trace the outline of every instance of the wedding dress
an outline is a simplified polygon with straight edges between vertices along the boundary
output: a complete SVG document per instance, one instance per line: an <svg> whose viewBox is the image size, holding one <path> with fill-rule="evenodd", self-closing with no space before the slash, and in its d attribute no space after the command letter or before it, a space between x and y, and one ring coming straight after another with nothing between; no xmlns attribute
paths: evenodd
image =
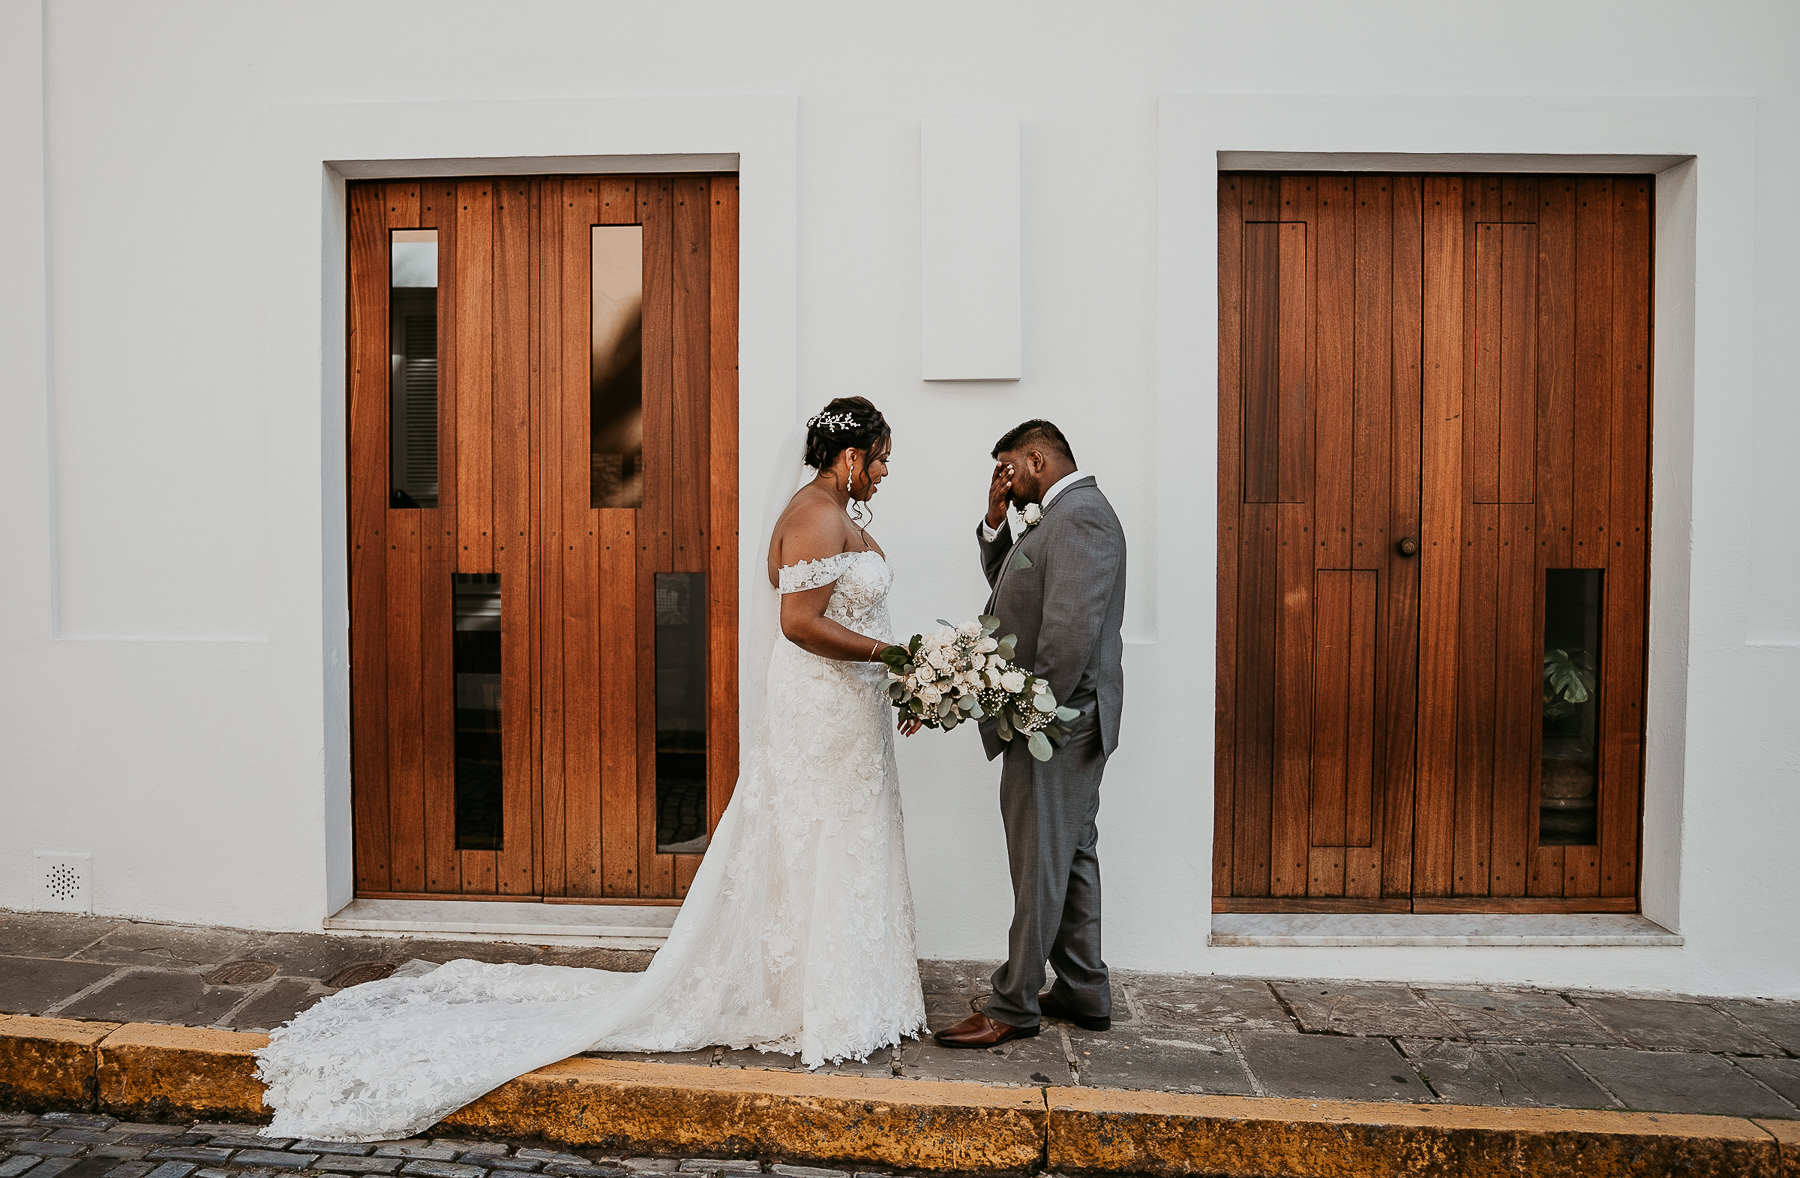
<svg viewBox="0 0 1800 1178"><path fill-rule="evenodd" d="M798 1054L807 1067L867 1055L924 1029L924 1007L914 948L914 913L906 870L892 724L882 665L824 659L778 639L767 678L767 718L760 738L747 741L740 779L664 946L642 974L547 966L453 961L421 977L373 981L327 997L275 1032L258 1057L275 1136L362 1141L408 1137L517 1075L587 1050L674 1052L719 1045ZM886 600L892 573L880 554L863 550L780 569L782 594L835 584L825 615L858 633L891 636Z"/></svg>

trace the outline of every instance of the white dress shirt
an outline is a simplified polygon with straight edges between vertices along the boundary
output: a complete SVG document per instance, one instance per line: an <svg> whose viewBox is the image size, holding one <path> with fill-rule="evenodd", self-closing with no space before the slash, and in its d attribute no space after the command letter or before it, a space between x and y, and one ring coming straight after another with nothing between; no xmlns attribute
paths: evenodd
<svg viewBox="0 0 1800 1178"><path fill-rule="evenodd" d="M1078 469L1055 482L1044 494L1041 501L1041 507L1046 509L1057 496L1070 485L1087 476ZM984 539L991 544L998 538L998 529L988 526L984 517L981 522L981 529Z"/></svg>

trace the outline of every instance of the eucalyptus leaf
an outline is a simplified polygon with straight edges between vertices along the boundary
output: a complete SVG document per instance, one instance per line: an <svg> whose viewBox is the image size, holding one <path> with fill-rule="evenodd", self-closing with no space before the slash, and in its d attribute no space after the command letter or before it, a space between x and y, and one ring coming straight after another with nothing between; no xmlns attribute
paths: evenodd
<svg viewBox="0 0 1800 1178"><path fill-rule="evenodd" d="M1058 720L1066 723L1071 722L1078 718L1081 714L1078 710L1064 706L1059 706L1055 709L1055 713Z"/></svg>
<svg viewBox="0 0 1800 1178"><path fill-rule="evenodd" d="M1013 729L1006 715L1002 714L997 717L997 732L1001 740L1010 742L1013 735Z"/></svg>
<svg viewBox="0 0 1800 1178"><path fill-rule="evenodd" d="M1045 726L1041 731L1051 738L1061 740L1068 732L1059 725L1052 723Z"/></svg>
<svg viewBox="0 0 1800 1178"><path fill-rule="evenodd" d="M999 628L1000 621L996 616L984 614L979 616L977 620L984 630L985 634L991 634Z"/></svg>
<svg viewBox="0 0 1800 1178"><path fill-rule="evenodd" d="M944 619L940 618L937 621L939 625L950 629L954 629L956 628L954 624Z"/></svg>
<svg viewBox="0 0 1800 1178"><path fill-rule="evenodd" d="M1051 744L1042 731L1031 734L1027 743L1028 752L1036 759L1040 761L1047 761L1051 758L1053 750Z"/></svg>
<svg viewBox="0 0 1800 1178"><path fill-rule="evenodd" d="M941 698L938 702L937 709L937 713L940 719L951 715L955 710L954 705L951 700Z"/></svg>
<svg viewBox="0 0 1800 1178"><path fill-rule="evenodd" d="M977 699L969 710L970 717L976 720L980 720L986 718L987 714Z"/></svg>

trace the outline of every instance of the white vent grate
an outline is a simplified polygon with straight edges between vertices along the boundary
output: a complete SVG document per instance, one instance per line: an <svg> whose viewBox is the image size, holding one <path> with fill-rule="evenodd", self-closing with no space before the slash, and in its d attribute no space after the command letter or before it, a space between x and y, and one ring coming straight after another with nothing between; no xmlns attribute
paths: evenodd
<svg viewBox="0 0 1800 1178"><path fill-rule="evenodd" d="M36 852L37 906L40 910L85 913L91 912L91 853L44 852Z"/></svg>

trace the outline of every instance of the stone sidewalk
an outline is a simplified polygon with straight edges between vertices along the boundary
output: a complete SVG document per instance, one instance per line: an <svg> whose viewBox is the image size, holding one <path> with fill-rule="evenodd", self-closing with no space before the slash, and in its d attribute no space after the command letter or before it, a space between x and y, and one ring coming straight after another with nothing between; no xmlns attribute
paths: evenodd
<svg viewBox="0 0 1800 1178"><path fill-rule="evenodd" d="M122 1122L105 1115L55 1112L41 1115L0 1113L0 1178L270 1178L303 1170L330 1178L513 1178L531 1173L562 1178L626 1178L631 1175L736 1178L765 1172L757 1161L624 1156L535 1148L523 1143L440 1138L357 1144L261 1137L256 1126L210 1123L168 1125ZM850 1171L778 1164L766 1168L780 1178L851 1178Z"/></svg>
<svg viewBox="0 0 1800 1178"><path fill-rule="evenodd" d="M1041 1087L1070 1086L1311 1099L1629 1110L1800 1118L1800 1002L1486 989L1141 974L1120 971L1113 1031L1099 1034L1051 1021L1042 1035L987 1052L945 1051L926 1039L824 1072ZM82 917L0 912L0 1013L267 1031L334 990L455 957L641 970L650 954L512 944L265 933ZM922 962L929 1021L940 1028L980 1006L991 965L979 963ZM732 1068L799 1069L795 1058L715 1049L667 1057L612 1056Z"/></svg>

